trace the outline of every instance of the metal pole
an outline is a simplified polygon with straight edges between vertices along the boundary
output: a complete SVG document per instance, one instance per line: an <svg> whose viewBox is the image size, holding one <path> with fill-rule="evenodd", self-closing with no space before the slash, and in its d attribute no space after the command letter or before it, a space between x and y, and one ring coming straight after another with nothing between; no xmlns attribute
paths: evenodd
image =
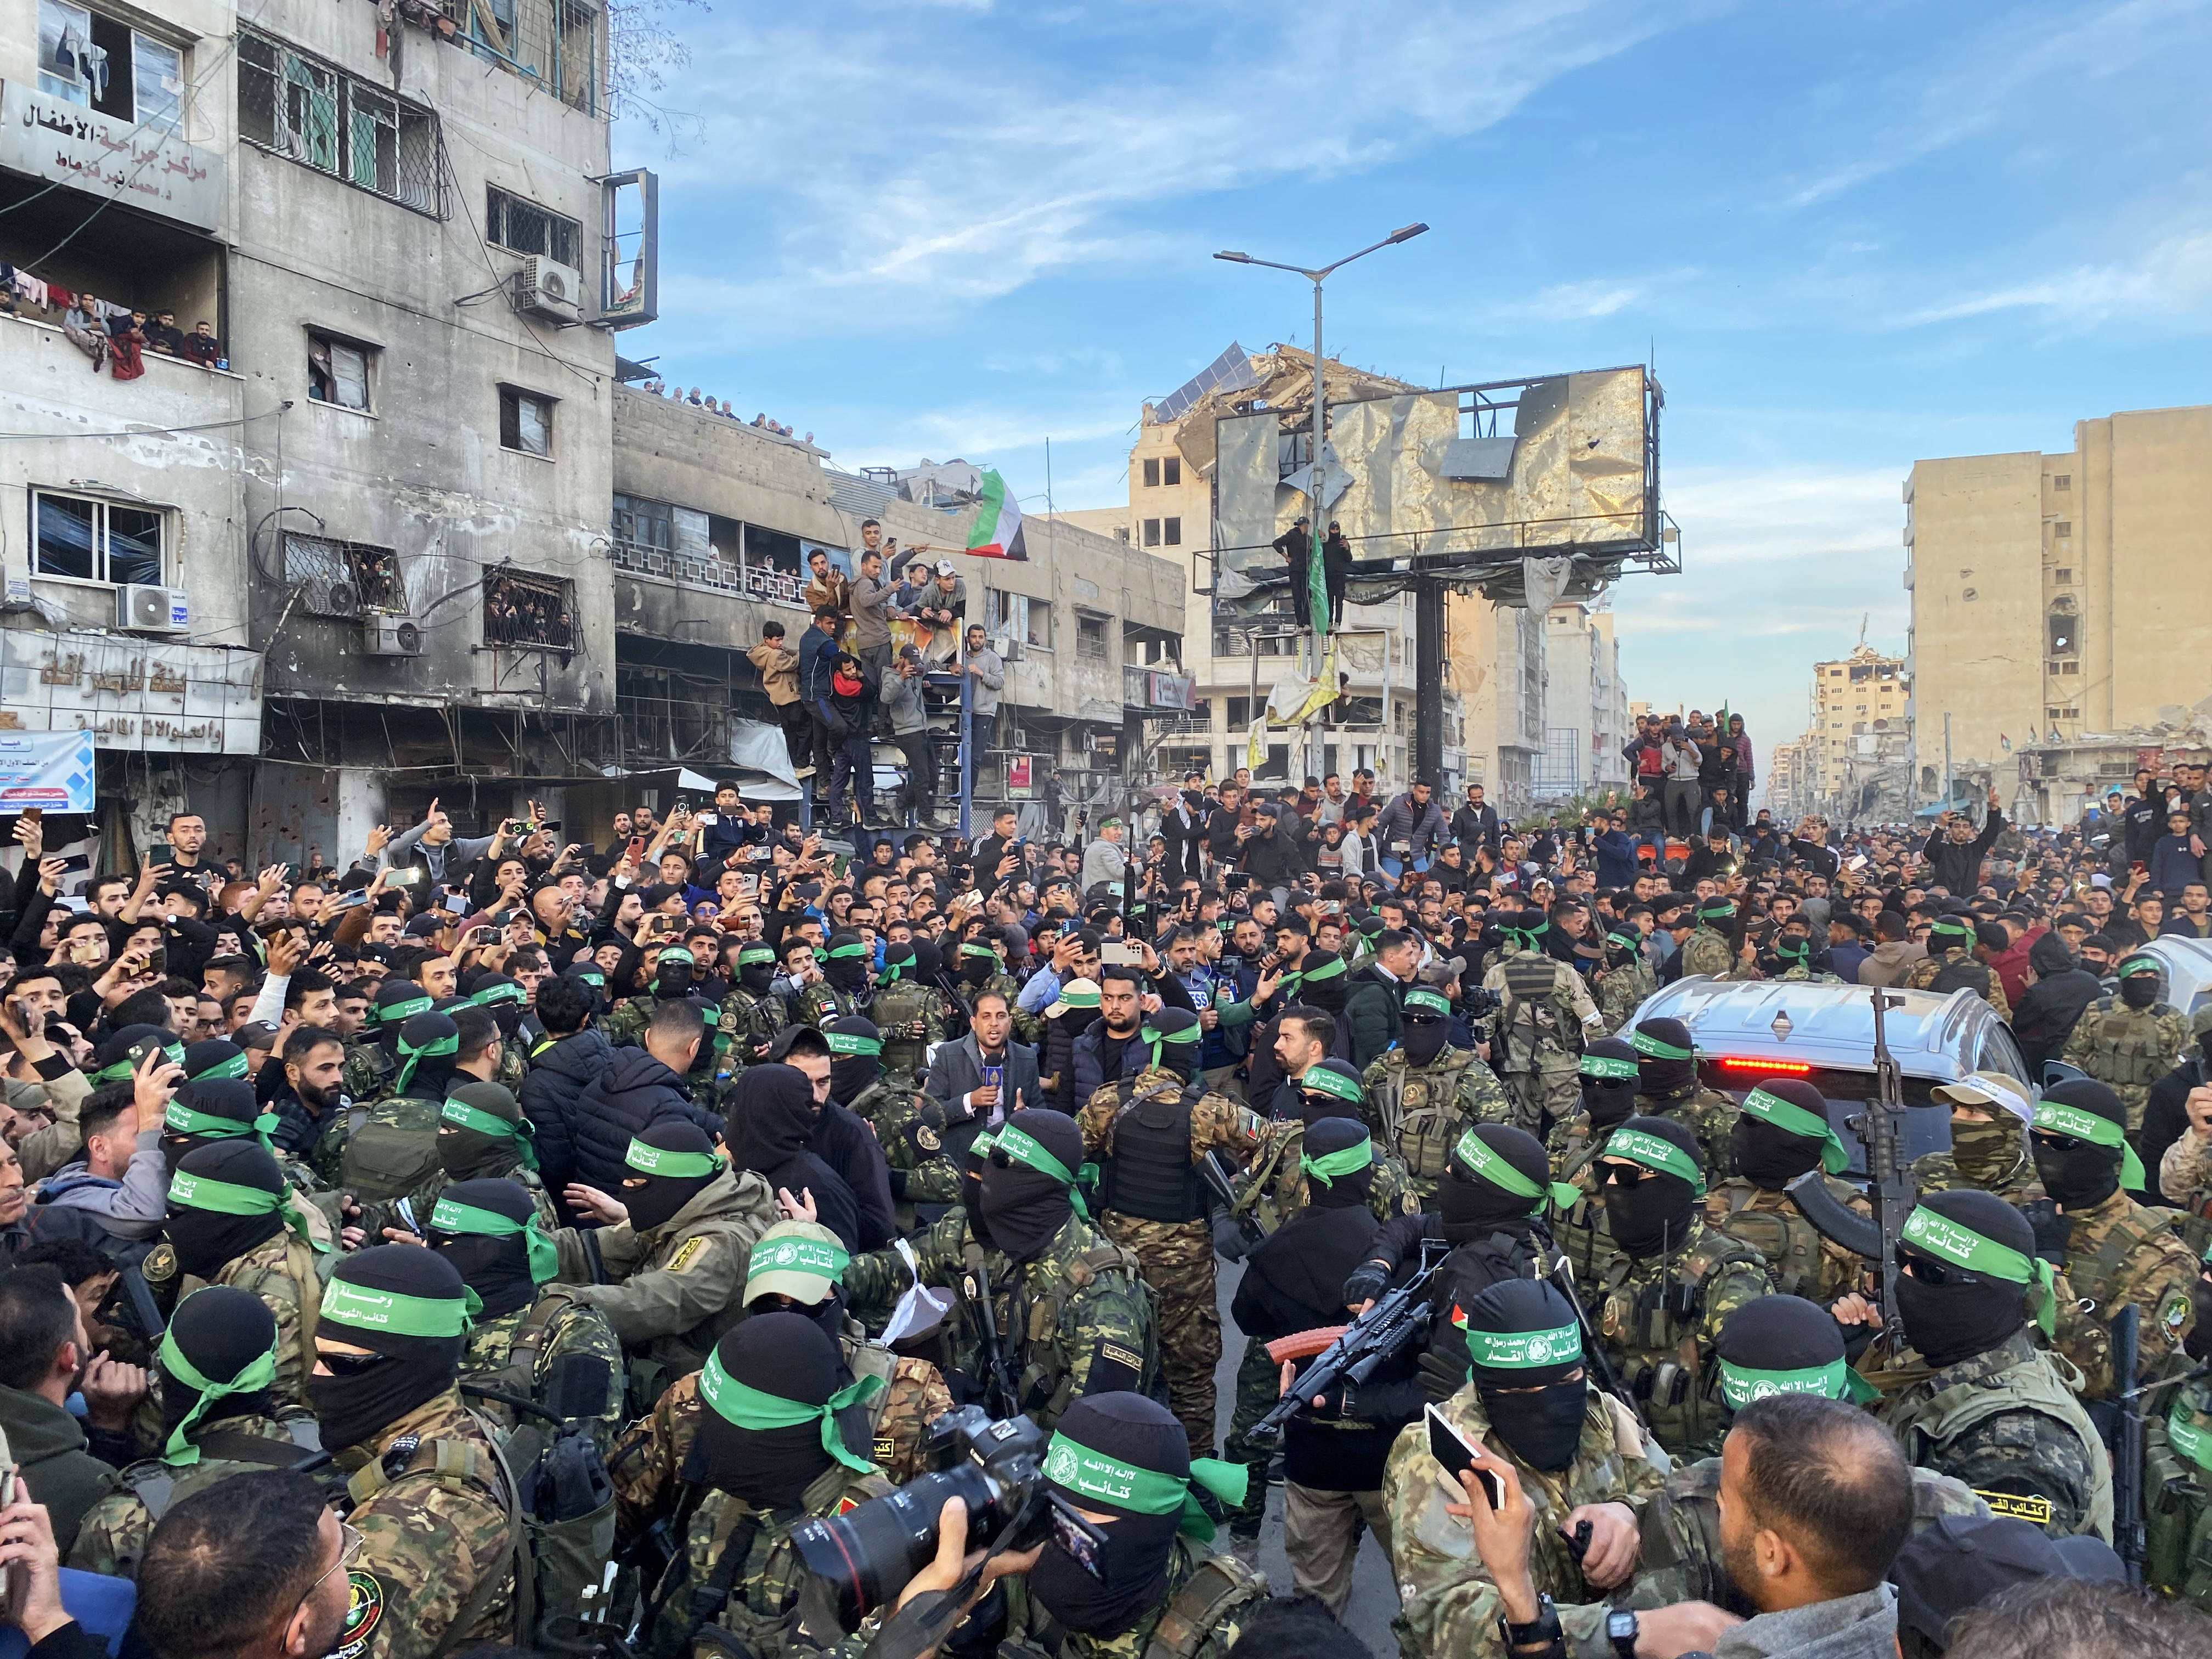
<svg viewBox="0 0 2212 1659"><path fill-rule="evenodd" d="M1412 775L1407 784L1428 777L1441 787L1443 718L1443 665L1445 653L1444 623L1447 599L1441 580L1424 576L1413 585L1416 706Z"/></svg>
<svg viewBox="0 0 2212 1659"><path fill-rule="evenodd" d="M1319 539L1322 532L1323 447L1325 440L1325 386L1322 328L1322 278L1316 277L1314 286L1315 314L1313 345L1314 362L1309 545L1300 550L1304 569L1294 574L1294 579L1308 580L1309 618L1319 617L1319 632L1326 632L1334 621L1326 616L1327 592L1311 592L1310 578L1313 562L1311 541Z"/></svg>
<svg viewBox="0 0 2212 1659"><path fill-rule="evenodd" d="M1944 740L1944 792L1942 804L1943 810L1950 810L1954 794L1951 739L1952 715L1948 710L1943 716Z"/></svg>

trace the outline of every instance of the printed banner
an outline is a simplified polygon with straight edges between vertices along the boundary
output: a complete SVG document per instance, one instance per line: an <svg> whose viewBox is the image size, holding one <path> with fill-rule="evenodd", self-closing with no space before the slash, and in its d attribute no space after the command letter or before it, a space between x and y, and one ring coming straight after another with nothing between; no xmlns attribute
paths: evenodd
<svg viewBox="0 0 2212 1659"><path fill-rule="evenodd" d="M0 731L0 813L15 814L33 805L54 812L90 814L94 811L94 740L90 731L46 733Z"/></svg>

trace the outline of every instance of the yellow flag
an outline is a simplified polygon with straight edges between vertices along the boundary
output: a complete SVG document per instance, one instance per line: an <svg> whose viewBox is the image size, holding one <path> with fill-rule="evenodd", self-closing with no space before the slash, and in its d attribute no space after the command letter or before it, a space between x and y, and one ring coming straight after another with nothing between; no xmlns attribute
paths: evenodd
<svg viewBox="0 0 2212 1659"><path fill-rule="evenodd" d="M1266 740L1267 717L1263 708L1259 717L1253 721L1249 732L1246 765L1256 774L1265 764L1267 750Z"/></svg>

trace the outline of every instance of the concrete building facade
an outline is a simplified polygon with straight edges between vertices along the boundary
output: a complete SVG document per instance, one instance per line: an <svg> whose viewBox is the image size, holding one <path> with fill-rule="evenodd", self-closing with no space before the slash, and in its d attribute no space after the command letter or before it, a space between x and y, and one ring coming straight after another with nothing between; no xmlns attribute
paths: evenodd
<svg viewBox="0 0 2212 1659"><path fill-rule="evenodd" d="M1544 745L1533 759L1532 792L1537 799L1558 799L1608 788L1626 791L1630 781L1626 761L1619 750L1627 739L1626 686L1620 676L1613 614L1607 605L1566 601L1552 606L1545 619L1542 659Z"/></svg>
<svg viewBox="0 0 2212 1659"><path fill-rule="evenodd" d="M1815 664L1814 670L1812 725L1804 737L1804 788L1814 807L1845 823L1888 821L1907 817L1910 712L1913 695L1905 661L1861 644L1847 659Z"/></svg>

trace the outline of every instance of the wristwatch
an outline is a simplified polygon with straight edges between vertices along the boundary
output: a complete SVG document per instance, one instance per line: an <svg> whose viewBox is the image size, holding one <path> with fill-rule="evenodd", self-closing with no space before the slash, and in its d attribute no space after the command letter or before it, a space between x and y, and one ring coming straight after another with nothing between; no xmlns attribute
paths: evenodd
<svg viewBox="0 0 2212 1659"><path fill-rule="evenodd" d="M1564 1652L1564 1635L1554 1602L1550 1594L1540 1595L1537 1618L1524 1624L1515 1624L1501 1616L1498 1622L1502 1640L1508 1649L1517 1651L1535 1650L1549 1653Z"/></svg>
<svg viewBox="0 0 2212 1659"><path fill-rule="evenodd" d="M1639 1628L1636 1612L1629 1609L1615 1609L1607 1613L1605 1632L1620 1659L1635 1659L1635 1650Z"/></svg>

